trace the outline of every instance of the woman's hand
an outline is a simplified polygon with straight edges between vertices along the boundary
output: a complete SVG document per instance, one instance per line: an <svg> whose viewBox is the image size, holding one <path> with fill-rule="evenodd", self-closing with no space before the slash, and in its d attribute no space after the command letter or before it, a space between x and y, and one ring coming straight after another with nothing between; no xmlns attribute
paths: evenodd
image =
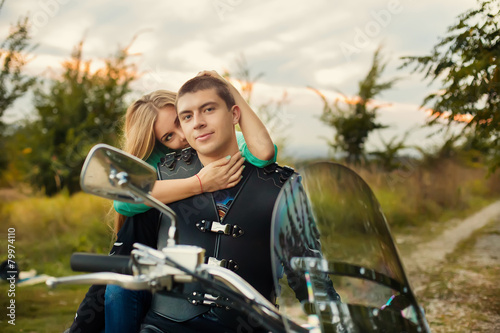
<svg viewBox="0 0 500 333"><path fill-rule="evenodd" d="M244 158L241 156L241 152L238 152L229 159L225 157L209 164L204 167L198 174L199 179L200 179L203 192L212 192L233 187L241 180L241 176L243 169Z"/></svg>
<svg viewBox="0 0 500 333"><path fill-rule="evenodd" d="M207 70L203 70L205 71L201 71L195 76L210 76L218 79L222 81L227 85L229 86L229 82L226 80L221 76L214 70L209 71Z"/></svg>

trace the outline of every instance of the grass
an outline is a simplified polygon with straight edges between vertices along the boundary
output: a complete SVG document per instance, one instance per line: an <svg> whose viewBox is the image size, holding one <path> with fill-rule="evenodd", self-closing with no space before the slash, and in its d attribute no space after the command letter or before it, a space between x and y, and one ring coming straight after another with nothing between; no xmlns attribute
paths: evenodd
<svg viewBox="0 0 500 333"><path fill-rule="evenodd" d="M110 201L82 193L71 196L61 194L51 198L43 197L35 197L0 203L0 217L2 221L2 228L0 232L0 249L7 249L7 230L11 227L15 228L15 259L21 271L35 269L38 274L45 274L56 277L76 274L70 270L70 257L73 252L107 253L111 243L111 234L106 222L109 218ZM50 291L45 284L30 286L18 286L15 293L16 309L16 326L7 323L6 308L11 298L7 296L8 287L7 283L0 283L0 302L1 308L0 327L2 332L62 332L71 325L76 311L88 288L88 285L60 286ZM0 258L0 262L8 258Z"/></svg>
<svg viewBox="0 0 500 333"><path fill-rule="evenodd" d="M0 218L2 225L0 232L0 254L7 248L7 229L13 226L16 230L16 260L22 270L36 269L38 273L54 276L72 275L69 265L70 254L77 251L99 253L107 253L111 244L111 233L108 227L110 201L82 193L71 196L62 193L52 198L40 197L17 197L11 201L0 200ZM361 169L357 171L373 190L380 203L392 229L398 234L432 235L448 226L444 222L452 218L468 215L493 201L500 191L500 178L498 174L486 179L486 171L480 168L472 168L445 160L442 165L431 167L419 166L406 170L395 170L391 174ZM43 284L34 286L19 287L16 291L16 326L8 325L2 311L0 322L2 332L61 332L71 324L75 311L89 286L62 286L52 291ZM445 284L453 278L454 269L459 270L461 264L458 259L449 270L435 272L423 296L424 304L436 293L445 298L455 297L458 292ZM500 290L493 288L486 290L466 285L468 296L480 295L488 301L478 305L482 308L494 303L494 311L500 311L496 295L500 294ZM5 310L9 298L4 296L7 291L7 284L0 284L0 306ZM484 277L493 281L499 274L498 267L488 267ZM451 325L447 319L433 319L436 325ZM481 311L473 311L474 316L482 317ZM472 246L464 243L463 250Z"/></svg>
<svg viewBox="0 0 500 333"><path fill-rule="evenodd" d="M45 274L57 276L70 274L69 261L71 254L75 252L107 253L110 246L111 234L106 222L111 201L82 193L71 196L61 194L52 198L38 197L4 203L0 207L0 215L3 227L0 231L0 248L7 249L7 230L11 227L15 228L16 261L21 270L36 269L39 274Z"/></svg>
<svg viewBox="0 0 500 333"><path fill-rule="evenodd" d="M1 331L5 333L16 332L30 332L45 333L62 332L71 325L76 311L89 286L61 286L51 291L43 284L33 286L17 287L15 294L16 314L15 321L15 327L6 321L11 319L6 316L5 310L2 310L2 314L0 322ZM4 297L7 293L8 287L5 282L0 285L0 303L1 309L6 309L10 301L10 297Z"/></svg>
<svg viewBox="0 0 500 333"><path fill-rule="evenodd" d="M370 185L376 196L392 229L396 230L417 227L421 229L427 229L429 223L439 223L448 221L454 218L461 218L487 205L497 199L500 192L500 172L487 177L488 172L485 167L472 167L456 161L446 159L438 161L431 166L414 164L411 170L397 170L390 172L381 172L369 171L365 169L357 170L364 180Z"/></svg>

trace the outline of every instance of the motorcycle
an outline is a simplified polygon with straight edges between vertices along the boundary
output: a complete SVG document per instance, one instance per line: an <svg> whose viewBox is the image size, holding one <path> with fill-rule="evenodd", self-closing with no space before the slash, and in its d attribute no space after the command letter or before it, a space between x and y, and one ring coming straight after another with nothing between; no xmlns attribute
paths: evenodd
<svg viewBox="0 0 500 333"><path fill-rule="evenodd" d="M353 170L339 164L328 162L312 163L299 169L300 177L290 177L283 186L274 207L271 229L272 266L278 305L274 305L234 272L222 267L204 263L204 251L201 247L176 244L176 215L171 209L151 196L150 192L156 180L156 171L143 161L108 145L99 144L90 151L81 172L82 191L110 199L136 203L144 202L171 218L167 246L158 250L136 243L130 257L75 253L71 259L72 270L97 273L49 279L46 284L52 288L60 284L115 284L127 289L152 291L169 290L180 284L197 281L214 294L218 295L217 304L238 310L272 332L430 332L423 309L419 306L411 288L386 220L371 189ZM189 295L189 301L214 305L214 300L207 295ZM298 297L294 290L298 283L305 284L306 296ZM333 298L330 291L332 284L342 299Z"/></svg>

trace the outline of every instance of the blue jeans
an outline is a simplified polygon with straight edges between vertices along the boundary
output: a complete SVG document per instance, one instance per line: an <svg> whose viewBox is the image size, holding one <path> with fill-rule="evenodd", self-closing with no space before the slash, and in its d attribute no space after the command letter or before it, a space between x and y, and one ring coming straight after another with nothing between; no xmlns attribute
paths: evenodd
<svg viewBox="0 0 500 333"><path fill-rule="evenodd" d="M151 293L147 291L142 291L128 290L115 285L107 285L105 295L105 333L112 333L116 332L123 333L135 333L139 332L142 321L150 306L151 300Z"/></svg>

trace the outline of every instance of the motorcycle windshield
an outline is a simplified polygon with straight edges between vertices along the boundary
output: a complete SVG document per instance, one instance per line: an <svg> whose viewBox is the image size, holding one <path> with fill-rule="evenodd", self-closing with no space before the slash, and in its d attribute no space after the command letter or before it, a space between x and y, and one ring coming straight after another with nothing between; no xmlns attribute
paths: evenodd
<svg viewBox="0 0 500 333"><path fill-rule="evenodd" d="M284 185L274 208L271 241L273 254L273 271L280 312L284 314L285 327L292 327L288 320L318 332L428 332L429 328L412 292L385 218L376 199L368 185L354 172L348 168L334 163L323 162L310 165L300 170L300 177L293 177Z"/></svg>

